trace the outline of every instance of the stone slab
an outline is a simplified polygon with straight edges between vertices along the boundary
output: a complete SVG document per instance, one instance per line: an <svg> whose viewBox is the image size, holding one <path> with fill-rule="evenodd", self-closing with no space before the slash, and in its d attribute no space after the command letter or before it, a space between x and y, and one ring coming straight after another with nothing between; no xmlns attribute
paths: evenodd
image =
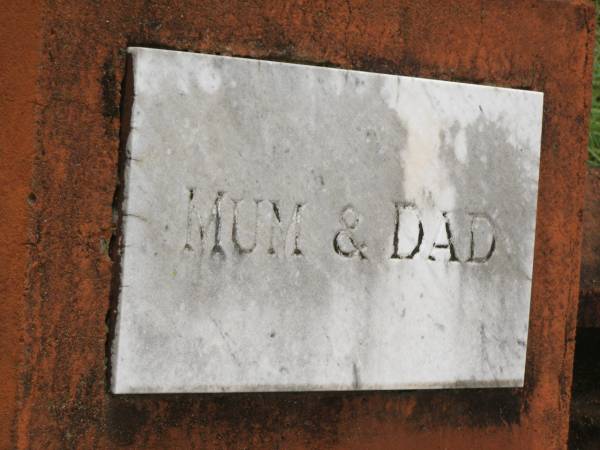
<svg viewBox="0 0 600 450"><path fill-rule="evenodd" d="M523 386L533 259L543 93L258 60L130 47L133 65L133 94L123 208L123 242L121 286L113 360L113 393L399 389Z"/></svg>

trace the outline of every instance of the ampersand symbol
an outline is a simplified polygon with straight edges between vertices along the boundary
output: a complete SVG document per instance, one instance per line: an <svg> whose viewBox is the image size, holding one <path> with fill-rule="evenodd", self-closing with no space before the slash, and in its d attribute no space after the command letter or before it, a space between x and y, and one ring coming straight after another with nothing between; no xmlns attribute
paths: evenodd
<svg viewBox="0 0 600 450"><path fill-rule="evenodd" d="M353 233L360 221L359 217L351 206L346 206L342 212L340 221L345 228L337 232L333 241L333 246L336 253L344 257L351 258L357 256L361 259L367 259L365 252L367 247L365 243L358 243L354 238Z"/></svg>

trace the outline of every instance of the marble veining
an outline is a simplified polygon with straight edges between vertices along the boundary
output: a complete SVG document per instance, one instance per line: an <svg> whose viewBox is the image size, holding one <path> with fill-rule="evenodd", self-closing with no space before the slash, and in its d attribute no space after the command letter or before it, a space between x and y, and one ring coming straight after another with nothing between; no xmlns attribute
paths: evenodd
<svg viewBox="0 0 600 450"><path fill-rule="evenodd" d="M112 391L116 393L143 393L516 387L523 386L531 290L543 95L536 92L294 64L132 47L133 96L122 211L121 283L113 353Z"/></svg>

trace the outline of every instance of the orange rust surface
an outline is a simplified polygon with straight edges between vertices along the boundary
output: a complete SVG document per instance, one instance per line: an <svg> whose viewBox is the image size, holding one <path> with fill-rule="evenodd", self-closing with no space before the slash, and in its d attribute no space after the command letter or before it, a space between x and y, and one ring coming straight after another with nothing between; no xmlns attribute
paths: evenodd
<svg viewBox="0 0 600 450"><path fill-rule="evenodd" d="M580 301L578 326L587 327L600 327L600 168L591 168L588 170L587 187L585 197L585 203L583 215L583 236Z"/></svg>
<svg viewBox="0 0 600 450"><path fill-rule="evenodd" d="M36 144L36 130L37 76L41 52L40 13L38 3L32 0L25 9L13 0L3 4L0 16L0 118L0 337L0 448L11 448L13 421L17 411L18 370L23 349L21 340L25 322L23 305L26 298L26 277L29 258L29 246L34 242L30 234L28 197L30 193L33 162Z"/></svg>
<svg viewBox="0 0 600 450"><path fill-rule="evenodd" d="M266 0L262 2L226 0L152 2L106 0L101 2L56 0L43 7L40 115L35 135L37 148L32 185L37 198L33 228L37 234L28 281L27 301L23 304L25 359L18 381L22 387L12 433L17 448L208 448L475 449L555 449L566 448L572 360L579 279L580 238L595 15L590 1L495 0L297 1ZM309 63L364 70L540 90L545 92L541 169L530 329L525 388L387 392L113 396L108 393L106 321L111 303L112 262L107 252L113 231L113 198L117 181L121 85L127 45L139 45Z"/></svg>

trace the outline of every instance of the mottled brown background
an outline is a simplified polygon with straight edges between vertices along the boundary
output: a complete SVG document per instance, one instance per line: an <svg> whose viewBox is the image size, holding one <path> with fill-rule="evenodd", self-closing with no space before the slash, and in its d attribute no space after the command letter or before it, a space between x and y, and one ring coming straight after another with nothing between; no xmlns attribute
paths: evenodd
<svg viewBox="0 0 600 450"><path fill-rule="evenodd" d="M2 197L0 258L8 263L0 276L2 328L0 444L1 448L114 448L118 446L180 448L238 448L557 449L566 446L579 272L581 217L585 171L594 17L592 4L585 1L482 0L390 1L168 1L5 1L0 16L0 50L2 57L0 109ZM545 91L543 140L530 335L524 389L455 390L410 392L298 393L215 395L112 396L108 392L107 341L111 312L112 261L109 249L113 229L113 199L117 187L121 90L128 44L236 55Z"/></svg>
<svg viewBox="0 0 600 450"><path fill-rule="evenodd" d="M588 172L583 218L583 232L582 261L580 287L580 297L578 327L600 328L600 167L591 167Z"/></svg>

